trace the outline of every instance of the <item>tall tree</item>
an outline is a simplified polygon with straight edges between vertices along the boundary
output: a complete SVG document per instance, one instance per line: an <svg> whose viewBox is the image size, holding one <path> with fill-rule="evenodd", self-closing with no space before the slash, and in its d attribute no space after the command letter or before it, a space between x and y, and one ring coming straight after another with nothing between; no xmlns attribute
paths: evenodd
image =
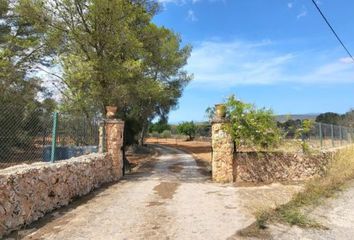
<svg viewBox="0 0 354 240"><path fill-rule="evenodd" d="M41 42L40 34L41 30L37 28L24 19L22 16L18 1L0 0L0 94L0 104L9 104L10 102L18 106L20 105L24 106L34 100L40 88L39 79L30 76L30 71L33 70L33 65L41 59L43 46Z"/></svg>
<svg viewBox="0 0 354 240"><path fill-rule="evenodd" d="M151 94L147 96L149 98L141 98L142 94L137 97L141 103L139 105L141 106L139 118L143 124L140 134L139 143L142 144L149 124L153 118L157 116L161 119L167 121L167 115L169 111L177 106L178 100L181 96L183 90L187 83L191 80L191 76L187 72L183 70L183 67L186 63L191 51L191 47L187 46L183 48L180 47L181 41L180 37L176 34L164 27L160 28L153 24L151 24L145 29L144 38L144 47L146 54L143 63L143 69L141 78L150 83L150 86L159 86L154 90L155 95ZM145 84L141 86L144 92L149 84Z"/></svg>
<svg viewBox="0 0 354 240"><path fill-rule="evenodd" d="M156 116L166 117L171 108L175 107L183 89L191 78L183 69L191 50L190 46L182 47L180 37L168 29L156 26L150 21L159 8L155 1L133 0L60 0L45 1L39 0L21 0L22 7L26 9L26 19L33 24L47 29L47 39L54 39L55 43L49 44L56 52L59 57L63 72L63 76L58 76L66 88L64 99L67 104L73 109L104 113L104 105L118 105L122 118L133 118L142 123L140 139L143 139L149 121Z"/></svg>

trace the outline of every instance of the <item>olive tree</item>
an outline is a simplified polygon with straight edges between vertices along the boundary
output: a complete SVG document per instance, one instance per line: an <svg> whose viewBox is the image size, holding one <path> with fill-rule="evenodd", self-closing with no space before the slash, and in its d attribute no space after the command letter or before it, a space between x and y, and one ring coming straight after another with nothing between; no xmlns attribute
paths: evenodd
<svg viewBox="0 0 354 240"><path fill-rule="evenodd" d="M186 135L188 136L188 140L190 141L194 139L196 133L197 127L194 123L193 121L189 122L183 122L178 125L176 131L177 129L177 133L181 134Z"/></svg>

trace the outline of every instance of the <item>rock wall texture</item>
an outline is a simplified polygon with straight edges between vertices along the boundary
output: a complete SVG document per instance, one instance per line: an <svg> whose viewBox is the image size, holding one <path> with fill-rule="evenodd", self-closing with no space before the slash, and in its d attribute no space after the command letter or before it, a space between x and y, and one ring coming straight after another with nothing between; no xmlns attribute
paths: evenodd
<svg viewBox="0 0 354 240"><path fill-rule="evenodd" d="M296 181L305 180L325 174L327 168L333 155L332 153L323 153L316 155L308 155L280 152L245 152L235 154L234 177L235 175L236 182L263 182L268 183L278 181Z"/></svg>
<svg viewBox="0 0 354 240"><path fill-rule="evenodd" d="M231 182L262 182L267 183L279 181L297 181L306 180L314 177L323 175L326 171L327 167L332 159L333 153L329 152L313 155L309 155L281 152L247 152L235 153L234 145L231 136L224 129L228 123L227 119L214 119L212 123L212 147L213 151L212 164L212 175L213 181L222 183Z"/></svg>
<svg viewBox="0 0 354 240"><path fill-rule="evenodd" d="M222 120L214 120L212 127L212 147L213 151L212 160L212 177L213 181L223 183L229 182L233 182L234 180L233 168L234 164L234 145L231 136L223 129L223 125L226 123Z"/></svg>
<svg viewBox="0 0 354 240"><path fill-rule="evenodd" d="M115 164L109 154L104 154L95 153L88 155L52 163L36 163L29 165L25 164L8 168L0 171L0 239L5 234L20 227L25 224L28 224L36 220L52 210L68 204L73 198L84 195L88 193L102 184L116 180L121 177L121 173L113 168Z"/></svg>

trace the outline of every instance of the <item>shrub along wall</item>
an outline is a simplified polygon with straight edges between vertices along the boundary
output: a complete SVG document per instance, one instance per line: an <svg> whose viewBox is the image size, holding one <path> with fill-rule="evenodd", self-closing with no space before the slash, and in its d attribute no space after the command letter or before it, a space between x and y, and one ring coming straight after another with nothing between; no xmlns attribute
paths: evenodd
<svg viewBox="0 0 354 240"><path fill-rule="evenodd" d="M117 175L117 171L113 171L113 161L108 155L95 153L88 155L79 157L53 163L36 163L29 165L21 165L8 168L0 171L0 239L5 234L20 227L25 224L28 224L36 220L52 210L68 204L73 198L84 195L104 183L111 182L120 178L121 174Z"/></svg>
<svg viewBox="0 0 354 240"><path fill-rule="evenodd" d="M324 175L334 153L322 153L315 155L309 155L280 152L243 152L241 153L234 154L234 177L237 182L263 182L268 183L278 181L295 181L306 180L318 176L322 176Z"/></svg>

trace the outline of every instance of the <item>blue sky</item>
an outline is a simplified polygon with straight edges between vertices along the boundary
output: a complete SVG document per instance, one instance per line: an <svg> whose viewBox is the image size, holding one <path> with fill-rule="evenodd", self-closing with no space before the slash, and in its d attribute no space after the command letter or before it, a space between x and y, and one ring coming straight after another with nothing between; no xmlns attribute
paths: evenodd
<svg viewBox="0 0 354 240"><path fill-rule="evenodd" d="M342 113L354 107L354 65L320 16L310 0L160 0L163 10L153 19L156 24L165 26L180 34L184 44L189 43L194 47L186 68L195 77L183 93L178 109L170 112L170 122L177 122L189 120L200 121L205 119L205 109L224 100L228 95L235 94L244 101L253 103L260 107L270 107L277 114L319 113L329 111ZM354 32L352 28L354 1L348 0L319 0L318 4L348 48L354 54Z"/></svg>

